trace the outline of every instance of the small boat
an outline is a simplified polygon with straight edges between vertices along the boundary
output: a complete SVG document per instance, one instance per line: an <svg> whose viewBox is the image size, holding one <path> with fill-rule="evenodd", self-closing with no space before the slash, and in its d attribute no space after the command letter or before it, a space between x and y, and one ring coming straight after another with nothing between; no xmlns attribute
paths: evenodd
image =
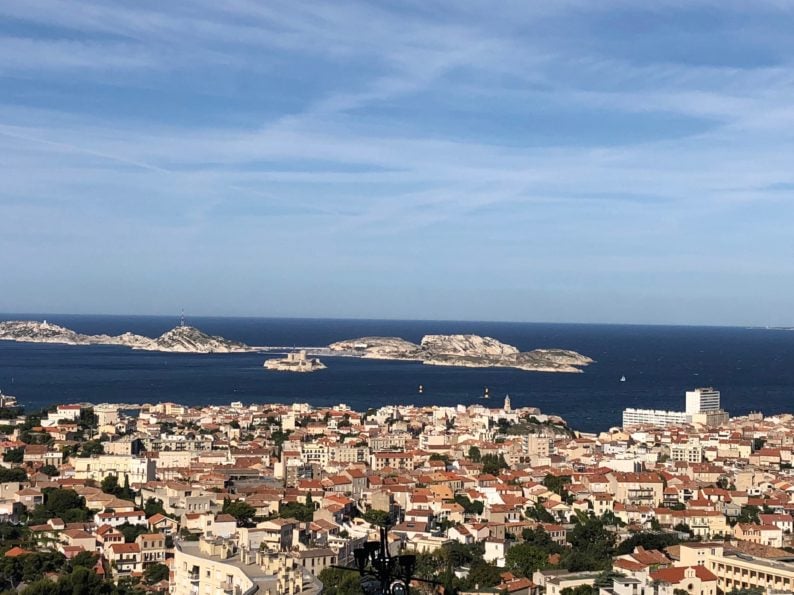
<svg viewBox="0 0 794 595"><path fill-rule="evenodd" d="M484 392L484 394L480 397L483 399L489 399L489 391L488 387L485 387Z"/></svg>
<svg viewBox="0 0 794 595"><path fill-rule="evenodd" d="M620 382L626 382L626 378L624 374L622 377L621 375Z"/></svg>
<svg viewBox="0 0 794 595"><path fill-rule="evenodd" d="M418 387L418 393L421 394L422 394L424 389L423 390L423 385L420 384Z"/></svg>

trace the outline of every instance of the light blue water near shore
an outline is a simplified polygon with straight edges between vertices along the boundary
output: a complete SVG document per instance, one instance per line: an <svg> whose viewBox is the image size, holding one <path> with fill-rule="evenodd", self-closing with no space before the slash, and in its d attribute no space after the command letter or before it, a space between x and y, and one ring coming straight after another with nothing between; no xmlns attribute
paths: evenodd
<svg viewBox="0 0 794 595"><path fill-rule="evenodd" d="M556 347L576 350L598 361L579 374L536 373L509 369L474 369L428 366L411 362L395 362L326 357L327 370L311 374L278 373L262 369L262 354L193 355L140 352L121 347L29 344L0 341L0 390L18 397L22 404L31 408L72 401L149 402L169 400L189 404L227 404L231 402L308 402L314 405L330 405L342 402L361 410L374 406L405 403L446 405L484 403L497 407L508 392L514 406L537 406L544 412L562 415L577 429L595 432L618 424L624 406L682 409L685 389L712 385L722 391L723 404L733 415L759 409L767 413L794 411L794 332L743 328L466 322L238 318L193 318L187 322L207 332L255 345L320 346L338 340L369 335L398 336L417 342L424 333L472 333L490 336L525 350L541 347ZM155 337L179 322L177 318L158 317L82 316L0 314L0 319L46 319L84 333L116 334L128 331ZM491 401L478 399L486 385L490 389Z"/></svg>

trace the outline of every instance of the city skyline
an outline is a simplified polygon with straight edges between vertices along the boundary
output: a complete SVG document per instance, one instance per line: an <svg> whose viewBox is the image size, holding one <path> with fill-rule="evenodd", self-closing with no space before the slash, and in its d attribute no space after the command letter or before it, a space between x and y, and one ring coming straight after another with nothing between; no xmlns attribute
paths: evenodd
<svg viewBox="0 0 794 595"><path fill-rule="evenodd" d="M0 201L0 264L4 272L0 311L169 315L183 308L198 315L791 326L787 297L791 294L791 147L791 9L781 4L658 3L652 9L620 3L506 4L498 13L475 3L400 4L372 3L192 3L190 8L156 4L125 7L97 0L79 3L9 1L0 4L0 78L0 148L4 157Z"/></svg>

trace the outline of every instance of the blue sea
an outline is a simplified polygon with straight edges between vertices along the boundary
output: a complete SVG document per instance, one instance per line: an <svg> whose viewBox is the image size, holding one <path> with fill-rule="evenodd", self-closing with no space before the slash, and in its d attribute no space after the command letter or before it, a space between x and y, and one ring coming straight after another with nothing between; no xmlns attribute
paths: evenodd
<svg viewBox="0 0 794 595"><path fill-rule="evenodd" d="M167 401L198 405L231 403L306 402L318 406L345 403L358 410L389 404L456 404L487 403L479 398L488 386L491 406L498 406L509 392L513 406L535 406L545 413L562 415L576 430L599 431L620 424L624 407L683 408L685 390L700 386L713 386L721 391L723 406L734 415L760 410L767 414L794 410L794 331L743 328L476 322L192 317L187 322L209 333L255 345L298 346L324 346L334 341L368 335L395 336L418 342L423 334L471 333L490 336L525 350L542 347L570 348L597 360L580 374L538 373L506 369L475 369L427 366L411 362L395 362L333 357L323 358L329 369L311 374L293 374L268 371L262 367L265 355L255 353L203 355L138 352L123 347L29 344L0 341L0 390L16 396L29 410L73 401L133 403ZM154 337L178 324L175 317L42 315L0 314L0 319L44 319L87 334L132 332Z"/></svg>

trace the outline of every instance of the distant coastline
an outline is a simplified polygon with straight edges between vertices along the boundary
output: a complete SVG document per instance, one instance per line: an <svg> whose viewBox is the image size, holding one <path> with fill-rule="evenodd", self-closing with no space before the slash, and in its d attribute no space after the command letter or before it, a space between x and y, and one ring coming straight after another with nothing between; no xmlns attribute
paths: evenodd
<svg viewBox="0 0 794 595"><path fill-rule="evenodd" d="M524 323L489 323L375 320L191 317L189 322L210 335L227 337L254 347L265 344L286 346L285 353L298 347L328 345L344 337L386 336L401 337L417 345L425 334L473 334L496 337L524 352L540 345L551 345L585 354L597 362L587 366L585 374L538 374L510 368L469 368L425 365L417 361L384 360L318 355L329 368L316 374L270 373L263 369L264 358L282 351L209 354L155 352L101 345L71 346L0 341L0 390L17 397L25 407L38 408L65 402L117 402L136 403L165 399L184 404L219 404L233 402L308 402L315 406L330 406L342 402L362 410L374 404L434 404L479 403L485 387L489 387L492 403L509 393L515 407L533 406L565 418L574 427L593 432L619 424L623 409L630 407L679 408L682 391L709 384L720 388L726 410L740 416L760 407L768 415L791 409L791 396L794 392L794 333L768 332L736 327L683 327ZM85 334L121 334L126 331L155 338L179 323L178 317L100 316L41 314L40 318Z"/></svg>
<svg viewBox="0 0 794 595"><path fill-rule="evenodd" d="M589 365L593 360L574 351L559 349L536 349L529 352L521 352L515 347L492 338L469 334L425 335L419 345L394 337L369 337L335 342L328 346L314 349L332 355L348 355L362 358L419 361L428 365L483 368L492 367L504 367L539 372L556 372L581 373L581 367ZM154 339L127 331L118 335L102 334L83 334L66 327L45 321L31 320L14 320L0 321L0 340L31 343L52 343L70 345L117 345L139 350L166 352L208 354L213 353L239 353L273 349L265 347L254 347L219 336L212 336L183 322ZM292 348L284 359L268 359L263 366L271 370L309 372L326 368L318 359L306 359L306 348ZM292 358L301 354L303 359Z"/></svg>

